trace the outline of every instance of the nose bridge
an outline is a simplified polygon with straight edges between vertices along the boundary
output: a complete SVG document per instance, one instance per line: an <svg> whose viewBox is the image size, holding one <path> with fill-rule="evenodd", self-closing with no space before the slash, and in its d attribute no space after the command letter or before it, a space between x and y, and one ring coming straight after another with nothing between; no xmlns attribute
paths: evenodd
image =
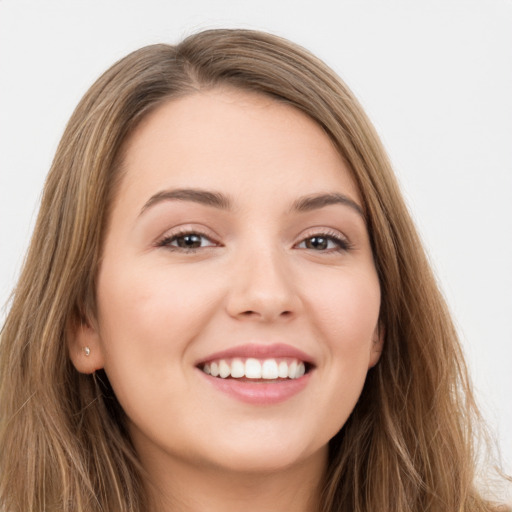
<svg viewBox="0 0 512 512"><path fill-rule="evenodd" d="M294 286L291 269L284 250L274 244L270 244L267 239L267 244L256 244L256 247L248 247L238 256L236 265L234 265L231 283L231 291L228 302L228 311L233 316L253 317L262 320L272 320L281 317L287 317L296 312L299 304L298 297Z"/></svg>

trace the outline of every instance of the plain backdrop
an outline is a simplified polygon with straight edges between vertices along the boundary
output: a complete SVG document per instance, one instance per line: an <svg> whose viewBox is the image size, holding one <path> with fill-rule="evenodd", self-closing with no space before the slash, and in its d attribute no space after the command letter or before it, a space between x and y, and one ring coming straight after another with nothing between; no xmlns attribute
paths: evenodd
<svg viewBox="0 0 512 512"><path fill-rule="evenodd" d="M0 303L5 304L16 281L35 220L43 183L63 128L77 102L100 73L131 50L155 42L174 42L199 29L222 27L260 28L289 38L319 55L348 83L362 103L383 139L462 337L480 403L500 445L507 471L512 472L512 240L512 1L489 0L472 1L434 0L317 1L286 0L232 1L210 0L165 1L150 0L0 0ZM2 324L7 311L5 306L0 315Z"/></svg>

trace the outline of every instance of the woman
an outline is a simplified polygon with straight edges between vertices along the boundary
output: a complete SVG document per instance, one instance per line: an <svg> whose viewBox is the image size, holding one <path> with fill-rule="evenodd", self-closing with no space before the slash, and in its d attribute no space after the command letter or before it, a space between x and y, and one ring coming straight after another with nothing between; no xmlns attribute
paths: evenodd
<svg viewBox="0 0 512 512"><path fill-rule="evenodd" d="M50 171L32 243L2 335L1 356L1 501L5 511L80 510L172 510L417 511L492 510L475 488L474 430L479 421L456 334L377 136L352 94L325 65L302 49L277 37L250 31L213 30L193 35L176 46L155 45L136 51L113 66L90 89L71 118Z"/></svg>

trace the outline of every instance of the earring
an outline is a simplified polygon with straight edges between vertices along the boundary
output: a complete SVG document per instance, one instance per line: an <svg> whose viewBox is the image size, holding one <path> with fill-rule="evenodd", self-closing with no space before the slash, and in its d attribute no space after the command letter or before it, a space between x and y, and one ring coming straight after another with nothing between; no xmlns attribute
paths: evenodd
<svg viewBox="0 0 512 512"><path fill-rule="evenodd" d="M90 348L87 346L83 348L83 350L86 356L89 356L90 354Z"/></svg>

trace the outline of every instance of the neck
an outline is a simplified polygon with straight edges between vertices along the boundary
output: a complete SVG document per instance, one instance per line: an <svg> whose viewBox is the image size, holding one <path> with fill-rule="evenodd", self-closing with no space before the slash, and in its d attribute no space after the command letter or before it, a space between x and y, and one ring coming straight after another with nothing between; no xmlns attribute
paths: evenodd
<svg viewBox="0 0 512 512"><path fill-rule="evenodd" d="M302 512L313 512L318 510L323 479L327 461L327 449L293 466L272 471L252 471L228 470L216 467L194 466L186 462L173 460L165 467L155 467L142 460L148 475L148 488L152 505L151 510L166 512L238 512L242 510L246 512L281 512L285 511Z"/></svg>

